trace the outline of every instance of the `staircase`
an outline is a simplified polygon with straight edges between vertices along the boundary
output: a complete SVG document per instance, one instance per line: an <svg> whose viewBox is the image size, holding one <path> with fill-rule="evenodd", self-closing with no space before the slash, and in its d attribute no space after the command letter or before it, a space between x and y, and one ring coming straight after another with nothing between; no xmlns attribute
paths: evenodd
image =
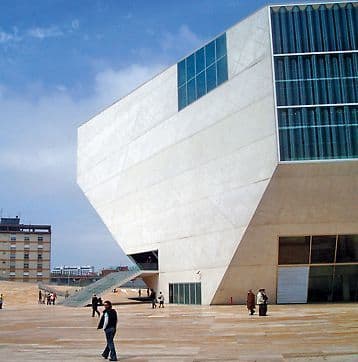
<svg viewBox="0 0 358 362"><path fill-rule="evenodd" d="M99 295L112 289L119 287L124 284L128 282L137 276L140 275L141 271L138 267L134 267L127 271L114 272L91 284L83 288L78 292L71 295L60 304L67 306L75 307L84 306L90 303L92 298L93 294Z"/></svg>

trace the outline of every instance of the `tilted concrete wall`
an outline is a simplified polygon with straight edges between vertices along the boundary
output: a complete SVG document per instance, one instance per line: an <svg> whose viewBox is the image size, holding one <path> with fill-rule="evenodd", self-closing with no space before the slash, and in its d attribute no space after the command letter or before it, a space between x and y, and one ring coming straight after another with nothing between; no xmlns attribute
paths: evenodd
<svg viewBox="0 0 358 362"><path fill-rule="evenodd" d="M268 184L277 164L277 149L268 12L265 8L227 31L229 80L208 94L182 110L177 112L177 77L176 66L171 67L79 128L78 135L78 183L116 240L128 254L155 249L159 250L160 277L156 286L168 296L168 283L202 281L202 304L210 304L215 293Z"/></svg>

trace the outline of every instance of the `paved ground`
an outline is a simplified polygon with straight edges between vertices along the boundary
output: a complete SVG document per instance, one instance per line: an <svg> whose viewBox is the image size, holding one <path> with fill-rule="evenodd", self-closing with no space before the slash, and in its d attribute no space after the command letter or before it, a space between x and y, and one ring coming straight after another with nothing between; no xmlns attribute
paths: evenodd
<svg viewBox="0 0 358 362"><path fill-rule="evenodd" d="M268 317L248 316L243 306L200 307L190 306L169 306L163 310L152 311L148 305L131 305L115 307L119 314L119 332L116 338L120 361L169 361L290 361L294 362L311 361L358 361L358 304L349 305L322 305L272 306ZM82 308L76 309L59 306L30 305L18 306L8 306L0 312L0 361L101 361L100 353L104 343L103 332L96 330L97 318L91 318L89 309Z"/></svg>

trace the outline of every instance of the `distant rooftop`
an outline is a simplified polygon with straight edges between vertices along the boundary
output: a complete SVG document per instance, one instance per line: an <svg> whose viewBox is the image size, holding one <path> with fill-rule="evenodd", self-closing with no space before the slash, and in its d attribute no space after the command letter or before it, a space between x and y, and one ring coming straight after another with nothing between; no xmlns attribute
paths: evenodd
<svg viewBox="0 0 358 362"><path fill-rule="evenodd" d="M20 219L17 215L15 218L1 218L0 223L0 232L22 232L43 233L51 233L51 225L40 225L24 224L20 224Z"/></svg>

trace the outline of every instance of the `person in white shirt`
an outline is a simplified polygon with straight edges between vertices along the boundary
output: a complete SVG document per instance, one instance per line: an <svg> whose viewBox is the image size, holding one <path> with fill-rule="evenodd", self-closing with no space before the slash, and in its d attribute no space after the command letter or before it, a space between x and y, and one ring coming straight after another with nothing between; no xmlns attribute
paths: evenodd
<svg viewBox="0 0 358 362"><path fill-rule="evenodd" d="M267 302L268 298L266 294L265 289L262 288L261 290L260 288L257 294L257 303L259 306L259 316L266 316L267 314Z"/></svg>
<svg viewBox="0 0 358 362"><path fill-rule="evenodd" d="M159 302L159 308L164 308L164 296L161 291L158 298Z"/></svg>

